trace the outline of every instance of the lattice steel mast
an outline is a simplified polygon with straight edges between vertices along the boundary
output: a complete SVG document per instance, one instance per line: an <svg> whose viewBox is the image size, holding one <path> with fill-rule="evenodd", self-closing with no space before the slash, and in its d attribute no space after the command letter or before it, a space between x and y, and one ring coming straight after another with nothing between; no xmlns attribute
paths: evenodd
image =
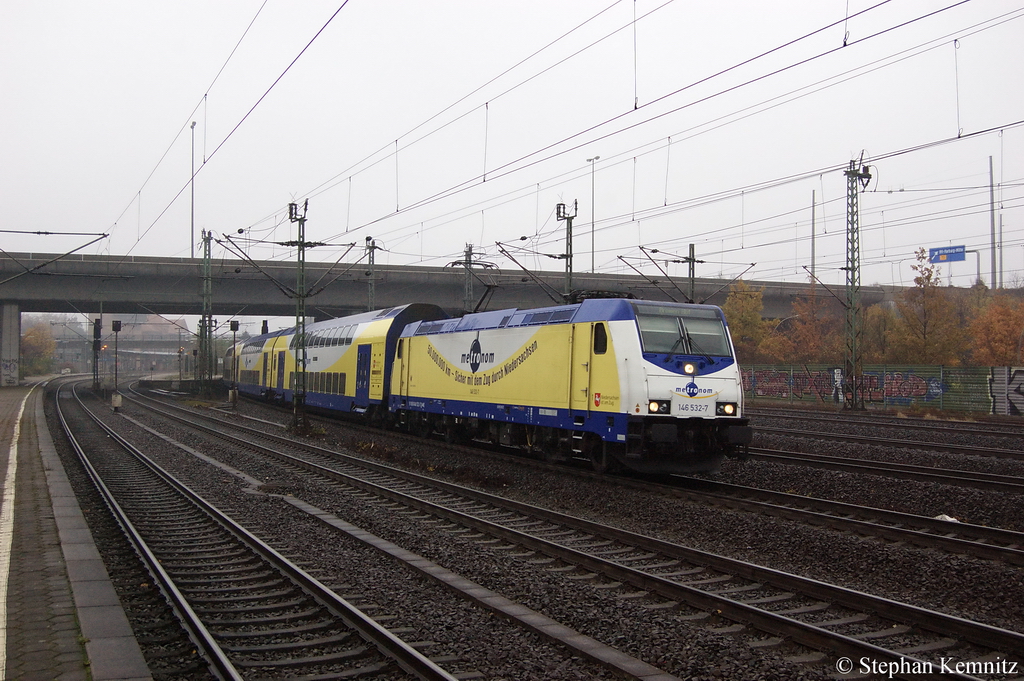
<svg viewBox="0 0 1024 681"><path fill-rule="evenodd" d="M203 249L202 266L202 313L199 332L198 373L201 393L209 395L212 390L212 383L215 372L214 366L215 360L213 345L213 336L214 324L212 316L212 264L211 249L212 233L204 229L202 233Z"/></svg>
<svg viewBox="0 0 1024 681"><path fill-rule="evenodd" d="M310 245L305 240L305 225L308 200L303 204L301 216L296 203L289 203L289 220L298 224L297 240L291 244L297 246L298 256L298 263L296 279L296 304L295 345L295 363L293 393L293 415L292 428L303 433L308 427L308 420L305 409L306 384L307 344L305 321L306 317L305 264L305 248Z"/></svg>
<svg viewBox="0 0 1024 681"><path fill-rule="evenodd" d="M851 160L846 174L848 191L847 198L847 228L846 273L846 346L845 378L847 385L847 408L864 409L861 354L862 318L860 307L860 240L859 217L859 194L867 185L871 178L867 165L858 169L856 161Z"/></svg>

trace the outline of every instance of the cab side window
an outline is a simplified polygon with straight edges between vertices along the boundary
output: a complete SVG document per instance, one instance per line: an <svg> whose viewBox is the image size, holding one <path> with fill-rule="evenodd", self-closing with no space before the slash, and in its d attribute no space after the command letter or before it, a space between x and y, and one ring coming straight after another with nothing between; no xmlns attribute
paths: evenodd
<svg viewBox="0 0 1024 681"><path fill-rule="evenodd" d="M607 351L608 339L606 329L604 323L599 323L595 325L593 335L593 350L594 354L605 354Z"/></svg>

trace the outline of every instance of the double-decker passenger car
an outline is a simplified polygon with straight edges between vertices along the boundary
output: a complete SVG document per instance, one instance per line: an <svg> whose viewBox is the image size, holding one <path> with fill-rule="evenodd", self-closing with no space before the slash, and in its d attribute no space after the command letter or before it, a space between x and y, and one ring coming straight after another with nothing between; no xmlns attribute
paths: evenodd
<svg viewBox="0 0 1024 681"><path fill-rule="evenodd" d="M386 394L398 334L412 321L448 317L440 307L427 304L411 304L313 323L306 325L305 405L329 411L365 413L380 417L386 409ZM293 328L254 337L239 343L228 351L224 364L226 381L236 380L239 393L282 402L291 402L294 393L296 366L296 337Z"/></svg>

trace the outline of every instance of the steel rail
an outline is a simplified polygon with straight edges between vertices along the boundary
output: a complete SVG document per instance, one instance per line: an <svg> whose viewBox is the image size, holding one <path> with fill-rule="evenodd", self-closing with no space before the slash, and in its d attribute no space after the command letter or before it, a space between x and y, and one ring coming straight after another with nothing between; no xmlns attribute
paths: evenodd
<svg viewBox="0 0 1024 681"><path fill-rule="evenodd" d="M1019 423L1009 417L1004 417L1000 420L993 420L1001 417L980 417L977 413L966 419L927 420L917 417L907 417L888 415L886 413L868 412L858 416L850 416L848 412L804 410L760 409L747 407L745 411L745 415L756 418L772 418L864 426L894 428L941 433L955 432L959 428L970 426L973 432L986 436L1024 439L1024 432L1020 431Z"/></svg>
<svg viewBox="0 0 1024 681"><path fill-rule="evenodd" d="M999 492L1024 493L1024 478L979 472L948 469L937 469L932 467L857 459L853 459L797 452L790 452L754 447L750 447L749 458L785 464L893 477L910 480L933 482Z"/></svg>
<svg viewBox="0 0 1024 681"><path fill-rule="evenodd" d="M1024 547L1024 533L1004 529L946 520L829 500L678 475L669 476L685 485L624 477L611 477L588 470L557 465L521 457L513 457L519 464L590 479L609 481L636 490L657 490L675 497L684 496L696 502L716 504L818 526L828 526L838 530L913 544L986 559L1024 565ZM135 392L139 398L184 413L192 412ZM245 418L284 429L285 424L247 416ZM477 455L505 457L490 450L473 449ZM737 494L777 500L774 502L739 498ZM849 517L837 514L848 514L876 519L880 522ZM282 437L277 441L294 444L294 440ZM388 433L398 438L409 437L402 433ZM955 537L950 534L965 534L973 539ZM366 426L344 424L350 428L362 429ZM693 487L709 488L720 492L700 490ZM266 437L272 436L262 431L252 430ZM811 506L813 510L793 506ZM245 428L238 424L231 424L238 428Z"/></svg>
<svg viewBox="0 0 1024 681"><path fill-rule="evenodd" d="M923 546L1024 566L1024 544L1024 533L1010 530L936 518L745 486L680 476L680 481L688 487L661 484L667 491L710 503L789 519L897 541L906 541ZM874 520L862 520L851 516L868 517ZM956 537L950 534L965 535L972 539Z"/></svg>
<svg viewBox="0 0 1024 681"><path fill-rule="evenodd" d="M675 496L686 496L697 502L724 505L760 514L767 514L809 524L829 526L839 530L897 541L906 541L917 545L970 555L980 558L1024 565L1024 547L1024 533L1004 529L938 519L883 509L730 484L685 476L670 476L684 485L621 477L611 478L615 483L637 490L656 490ZM515 457L517 463L579 477L609 481L608 476L591 471ZM140 398L183 413L194 413L176 406L136 393ZM253 429L253 433L284 443L296 444L294 440ZM249 417L244 418L283 428L285 424ZM774 502L738 498L737 494L777 500ZM882 522L846 517L837 514L850 514L877 519ZM968 539L949 536L954 533L980 538ZM496 456L491 450L472 450L490 456ZM718 492L694 489L694 487L709 488ZM794 506L812 506L814 511ZM397 437L404 437L403 433L388 433ZM238 424L231 424L238 429L246 428ZM347 427L364 428L346 423Z"/></svg>
<svg viewBox="0 0 1024 681"><path fill-rule="evenodd" d="M233 681L242 681L243 677L230 661L226 654L194 611L142 537L100 476L73 432L61 403L61 392L67 385L60 385L56 392L55 411L70 445L127 538L145 564L196 647L207 661L211 671L221 679ZM82 404L76 390L72 389L75 398L86 414L96 421L95 417Z"/></svg>
<svg viewBox="0 0 1024 681"><path fill-rule="evenodd" d="M431 488L431 493L453 494L509 512L525 515L603 537L699 565L850 608L876 613L887 619L908 624L942 635L953 635L986 648L1024 656L1024 635L1019 633L780 571L644 536L422 476L232 423L232 427L256 436L306 450L382 474ZM728 597L683 584L508 527L474 515L413 496L407 489L400 491L273 450L265 451L285 461L416 509L589 569L601 572L616 579L705 610L718 611L736 621L747 622L766 632L787 637L815 649L894 662L909 660L926 664L922 660L756 607ZM187 421L217 436L251 448L266 449L248 439L235 438L220 430Z"/></svg>
<svg viewBox="0 0 1024 681"><path fill-rule="evenodd" d="M310 575L175 478L133 445L85 409L104 432L127 451L140 460L166 483L225 527L264 559L287 575L308 592L318 602L332 612L406 672L426 681L456 681L456 677L449 674L425 656Z"/></svg>
<svg viewBox="0 0 1024 681"><path fill-rule="evenodd" d="M960 445L949 443L925 442L918 440L911 440L818 431L799 430L758 425L754 429L759 433L772 433L787 436L842 441L893 447L903 447L921 450L946 452L1015 460L1024 460L1024 452L997 448L980 447L972 445Z"/></svg>

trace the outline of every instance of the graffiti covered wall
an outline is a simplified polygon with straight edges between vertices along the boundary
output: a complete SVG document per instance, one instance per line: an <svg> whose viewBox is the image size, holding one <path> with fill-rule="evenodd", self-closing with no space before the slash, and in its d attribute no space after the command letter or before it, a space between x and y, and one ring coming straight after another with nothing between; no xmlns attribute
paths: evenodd
<svg viewBox="0 0 1024 681"><path fill-rule="evenodd" d="M993 403L993 413L1008 415L1024 415L1024 367L993 367L989 385L991 398Z"/></svg>
<svg viewBox="0 0 1024 681"><path fill-rule="evenodd" d="M917 407L996 414L1024 415L1024 367L868 366L863 371L863 394L866 405L881 407ZM847 400L843 368L832 366L757 366L743 367L744 388L748 397L793 402L842 403Z"/></svg>

